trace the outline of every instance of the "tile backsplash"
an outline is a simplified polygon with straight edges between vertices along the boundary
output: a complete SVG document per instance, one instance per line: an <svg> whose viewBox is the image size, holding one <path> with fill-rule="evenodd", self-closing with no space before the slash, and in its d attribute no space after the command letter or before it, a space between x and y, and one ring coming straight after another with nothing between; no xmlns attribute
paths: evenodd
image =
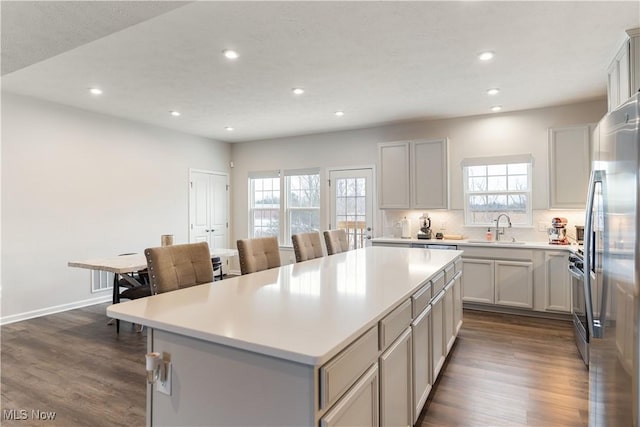
<svg viewBox="0 0 640 427"><path fill-rule="evenodd" d="M547 228L551 227L551 218L556 217L564 217L568 219L567 236L570 242L574 242L576 237L575 225L584 226L584 211L576 210L565 211L553 210L533 210L533 225L529 227L519 227L505 228L505 239L510 240L512 237L521 241L548 241ZM464 212L460 210L435 210L427 212L431 219L433 234L440 232L444 234L459 234L469 239L484 239L487 228L478 226L468 227L464 226ZM381 210L383 233L380 237L401 237L401 226L400 221L406 216L411 226L411 235L415 237L420 227L419 219L425 210ZM543 231L539 231L539 226L545 227Z"/></svg>

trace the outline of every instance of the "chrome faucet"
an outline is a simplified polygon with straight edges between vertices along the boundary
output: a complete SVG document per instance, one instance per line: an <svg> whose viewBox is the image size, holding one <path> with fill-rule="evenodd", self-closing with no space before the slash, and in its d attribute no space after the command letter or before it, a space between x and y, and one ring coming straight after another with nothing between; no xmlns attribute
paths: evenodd
<svg viewBox="0 0 640 427"><path fill-rule="evenodd" d="M499 226L499 224L501 217L505 216L508 222L508 227L511 228L512 224L510 218L507 214L503 213L502 213L494 220L496 224L495 227L495 241L499 241L499 236L504 234L504 226L501 232Z"/></svg>

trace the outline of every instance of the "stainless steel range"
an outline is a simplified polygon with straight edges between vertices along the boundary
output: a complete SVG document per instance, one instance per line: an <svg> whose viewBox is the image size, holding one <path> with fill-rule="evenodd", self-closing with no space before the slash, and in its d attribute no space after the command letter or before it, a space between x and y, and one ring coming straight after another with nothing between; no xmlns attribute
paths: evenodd
<svg viewBox="0 0 640 427"><path fill-rule="evenodd" d="M581 248L569 256L569 271L571 275L572 299L572 314L574 329L574 335L577 347L586 365L589 363L589 331L586 313L586 304L584 282L584 256L583 251Z"/></svg>

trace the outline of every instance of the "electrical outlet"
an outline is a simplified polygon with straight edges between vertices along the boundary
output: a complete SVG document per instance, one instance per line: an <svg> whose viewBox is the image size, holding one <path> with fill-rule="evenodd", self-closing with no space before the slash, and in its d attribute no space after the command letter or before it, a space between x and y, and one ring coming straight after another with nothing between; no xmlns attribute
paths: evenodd
<svg viewBox="0 0 640 427"><path fill-rule="evenodd" d="M447 228L447 222L445 221L444 220L441 224L441 225L440 229L442 230L446 230Z"/></svg>
<svg viewBox="0 0 640 427"><path fill-rule="evenodd" d="M538 231L543 232L547 230L548 226L546 222L538 222Z"/></svg>
<svg viewBox="0 0 640 427"><path fill-rule="evenodd" d="M165 381L161 381L159 378L156 382L156 390L161 393L171 396L171 385L172 369L172 365L169 361L166 365L166 377Z"/></svg>

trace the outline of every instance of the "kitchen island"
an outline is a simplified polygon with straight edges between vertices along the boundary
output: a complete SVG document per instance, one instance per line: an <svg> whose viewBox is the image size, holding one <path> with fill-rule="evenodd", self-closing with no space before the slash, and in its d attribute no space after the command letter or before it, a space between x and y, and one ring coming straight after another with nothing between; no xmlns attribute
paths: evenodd
<svg viewBox="0 0 640 427"><path fill-rule="evenodd" d="M308 425L383 424L387 421L399 420L408 425L413 423L429 393L415 387L427 377L429 389L441 367L461 325L461 311L460 262L461 251L370 247L111 306L107 310L108 316L148 326L148 350L165 353L171 362L170 395L158 392L155 386L148 386L147 425ZM413 336L422 324L430 326L422 329L416 342L424 344L424 349L413 347ZM434 340L438 354L433 358L431 353L414 358L415 351L430 351ZM434 321L420 323L424 318L431 319L432 312L439 314Z"/></svg>

